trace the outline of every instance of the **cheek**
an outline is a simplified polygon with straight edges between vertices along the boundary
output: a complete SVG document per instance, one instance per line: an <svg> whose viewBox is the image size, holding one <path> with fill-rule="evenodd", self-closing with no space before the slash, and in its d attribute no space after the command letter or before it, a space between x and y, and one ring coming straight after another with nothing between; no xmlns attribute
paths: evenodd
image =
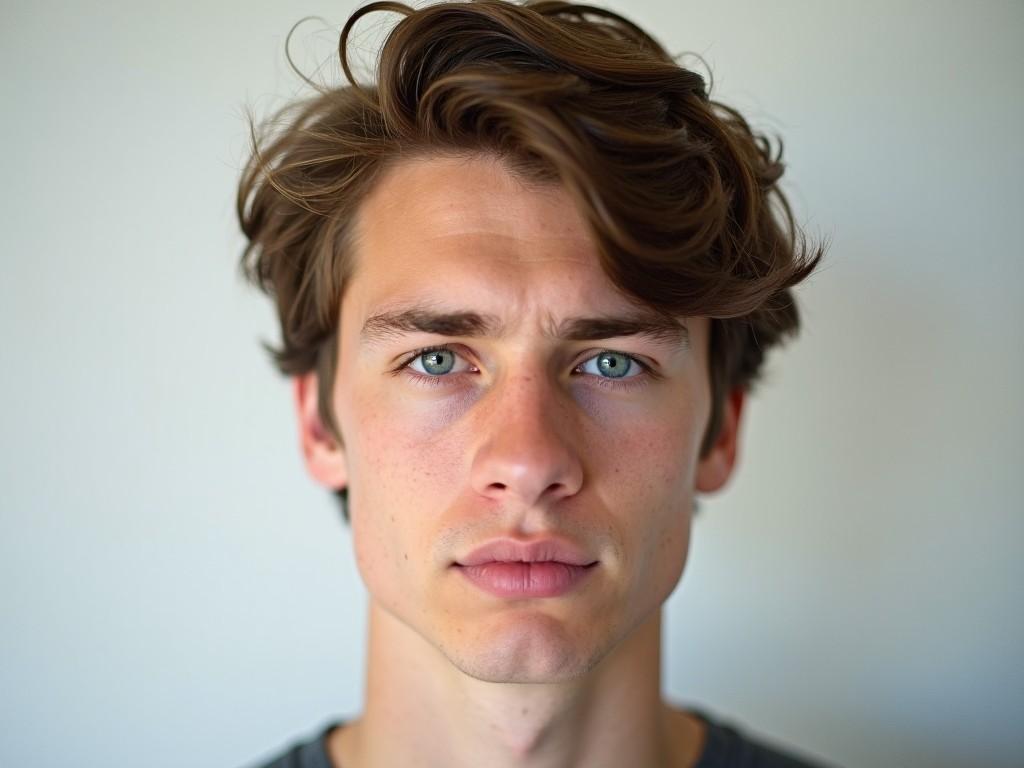
<svg viewBox="0 0 1024 768"><path fill-rule="evenodd" d="M693 434L696 428L692 415L679 414L676 422L647 420L637 424L611 446L606 445L599 453L600 461L594 472L600 493L617 529L616 538L623 543L622 557L627 570L635 575L636 599L645 602L649 598L662 599L680 577L688 553L693 490L697 451Z"/></svg>
<svg viewBox="0 0 1024 768"><path fill-rule="evenodd" d="M424 566L423 555L433 550L436 525L459 491L459 469L465 449L455 430L445 430L452 416L446 408L413 409L384 405L372 393L354 401L352 428L347 439L353 540L359 570L371 591L383 600L392 585L418 583L415 572Z"/></svg>
<svg viewBox="0 0 1024 768"><path fill-rule="evenodd" d="M400 505L393 509L395 513L414 512L419 509L428 510L449 495L455 495L458 490L458 470L464 463L465 447L459 437L459 430L450 429L459 409L452 402L423 403L413 407L381 407L370 399L363 407L360 423L358 453L363 483L373 485L366 489L367 494L390 506Z"/></svg>
<svg viewBox="0 0 1024 768"><path fill-rule="evenodd" d="M596 478L608 478L624 493L629 493L653 511L674 499L681 504L691 490L696 466L696 426L693 414L679 413L667 417L634 418L617 424L617 428L594 433L588 441L597 448L590 454L599 458L601 467L595 467Z"/></svg>

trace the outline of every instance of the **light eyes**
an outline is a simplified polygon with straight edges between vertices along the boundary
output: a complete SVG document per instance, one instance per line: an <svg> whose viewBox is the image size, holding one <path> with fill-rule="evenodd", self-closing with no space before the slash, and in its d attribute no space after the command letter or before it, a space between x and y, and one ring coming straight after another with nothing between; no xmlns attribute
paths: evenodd
<svg viewBox="0 0 1024 768"><path fill-rule="evenodd" d="M596 363L594 371L584 371L615 379L625 378L631 368L635 367L642 371L641 365L637 359L624 353L605 350L581 364L584 369L591 363Z"/></svg>
<svg viewBox="0 0 1024 768"><path fill-rule="evenodd" d="M421 372L434 376L441 376L449 373L453 370L456 359L456 355L451 349L445 348L435 348L418 353L410 362L410 365L417 362L421 362L424 370Z"/></svg>
<svg viewBox="0 0 1024 768"><path fill-rule="evenodd" d="M611 350L604 350L577 365L574 371L592 376L596 384L623 389L647 383L653 374L651 368L632 355ZM404 373L419 383L429 386L439 386L449 374L476 371L475 367L463 360L451 347L445 345L416 350L395 372Z"/></svg>

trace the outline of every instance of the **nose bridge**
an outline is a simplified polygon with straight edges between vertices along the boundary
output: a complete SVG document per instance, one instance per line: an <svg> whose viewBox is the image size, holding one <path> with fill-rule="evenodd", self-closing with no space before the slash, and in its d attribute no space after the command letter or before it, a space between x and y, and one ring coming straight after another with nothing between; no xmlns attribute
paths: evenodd
<svg viewBox="0 0 1024 768"><path fill-rule="evenodd" d="M537 365L506 376L494 383L485 398L477 427L482 437L472 460L472 484L477 492L489 498L532 506L539 503L550 503L579 491L583 476L573 416L557 383Z"/></svg>

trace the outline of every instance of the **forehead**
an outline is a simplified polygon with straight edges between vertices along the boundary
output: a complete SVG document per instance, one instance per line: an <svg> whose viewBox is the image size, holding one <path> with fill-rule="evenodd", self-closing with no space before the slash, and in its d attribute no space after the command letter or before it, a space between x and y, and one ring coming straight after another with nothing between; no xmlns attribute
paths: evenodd
<svg viewBox="0 0 1024 768"><path fill-rule="evenodd" d="M482 235L516 239L560 241L562 248L590 249L592 245L590 234L567 192L561 186L528 184L512 175L499 160L488 155L473 155L465 157L435 157L406 160L390 168L378 182L362 205L357 228L361 237L370 242L387 243L409 234L419 241L460 236Z"/></svg>
<svg viewBox="0 0 1024 768"><path fill-rule="evenodd" d="M458 294L463 305L467 295L494 306L525 309L532 304L570 303L624 308L633 304L608 280L601 269L593 236L568 192L558 185L528 185L515 177L497 160L487 156L422 158L400 162L385 173L361 205L355 228L355 261L352 281L346 292L363 316L394 303L405 303L420 298L443 300L446 295Z"/></svg>

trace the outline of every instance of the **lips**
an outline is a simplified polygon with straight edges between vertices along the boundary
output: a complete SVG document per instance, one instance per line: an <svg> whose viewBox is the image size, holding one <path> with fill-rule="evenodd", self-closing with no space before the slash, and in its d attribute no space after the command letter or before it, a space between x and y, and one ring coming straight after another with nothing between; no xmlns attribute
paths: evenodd
<svg viewBox="0 0 1024 768"><path fill-rule="evenodd" d="M474 550L467 555L458 559L455 564L461 566L477 566L489 563L559 563L572 566L588 566L598 562L579 547L563 539L549 538L526 542L506 538L490 542Z"/></svg>
<svg viewBox="0 0 1024 768"><path fill-rule="evenodd" d="M582 585L596 569L598 561L572 542L564 539L550 537L528 542L507 538L492 541L462 557L453 564L453 568L471 583L494 596L513 599L558 597L573 592Z"/></svg>

